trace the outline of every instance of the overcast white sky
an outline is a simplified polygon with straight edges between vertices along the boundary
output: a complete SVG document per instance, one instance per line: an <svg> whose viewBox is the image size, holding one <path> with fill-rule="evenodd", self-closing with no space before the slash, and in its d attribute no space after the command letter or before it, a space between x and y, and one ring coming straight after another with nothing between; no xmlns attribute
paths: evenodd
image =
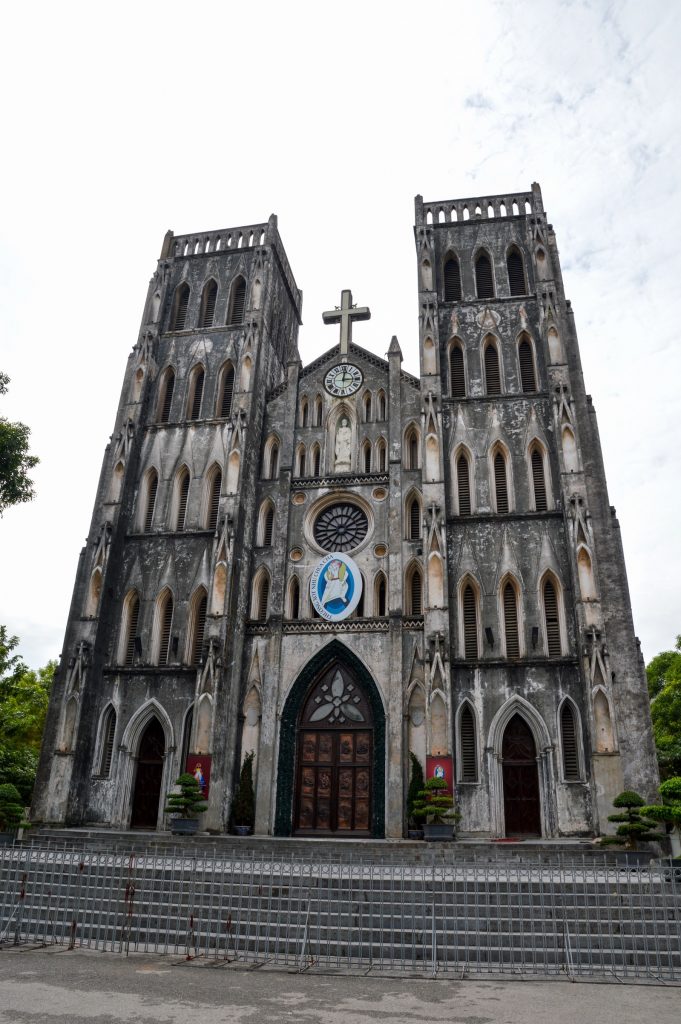
<svg viewBox="0 0 681 1024"><path fill-rule="evenodd" d="M535 0L409 3L230 2L82 4L67 2L6 5L0 47L0 86L3 98L0 249L1 367L13 379L0 413L31 425L33 451L40 456L34 503L9 510L0 521L0 621L21 637L21 653L33 667L60 653L80 547L87 534L102 456L113 425L127 355L136 340L146 291L167 227L179 233L257 223L274 211L294 273L304 295L301 353L306 362L335 342L335 329L322 327L321 312L337 303L344 286L372 310L372 320L355 328L355 340L381 355L397 333L409 371L418 372L416 271L412 228L414 195L442 199L524 190L539 180L548 216L557 230L567 295L573 302L586 381L598 414L610 493L622 526L636 625L647 661L681 632L679 418L681 362L677 316L680 230L679 143L681 3L665 0L602 2Z"/></svg>

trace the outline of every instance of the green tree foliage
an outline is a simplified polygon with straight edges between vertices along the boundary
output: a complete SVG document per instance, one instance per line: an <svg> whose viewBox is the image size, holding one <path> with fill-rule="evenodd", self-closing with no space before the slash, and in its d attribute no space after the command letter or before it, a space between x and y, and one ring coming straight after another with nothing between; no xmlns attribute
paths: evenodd
<svg viewBox="0 0 681 1024"><path fill-rule="evenodd" d="M639 842L655 841L664 839L664 835L653 831L657 824L645 815L645 802L640 795L632 791L624 791L614 799L613 806L624 809L619 813L608 816L608 821L617 823L616 836L601 837L600 845L622 845L628 850L636 850Z"/></svg>
<svg viewBox="0 0 681 1024"><path fill-rule="evenodd" d="M652 659L646 670L651 701L651 712L654 734L661 774L665 778L681 775L681 636L677 636L675 650L662 652Z"/></svg>
<svg viewBox="0 0 681 1024"><path fill-rule="evenodd" d="M235 825L253 827L255 819L255 798L253 780L253 766L255 754L252 750L245 757L242 765L239 784L234 799L232 810L232 820Z"/></svg>
<svg viewBox="0 0 681 1024"><path fill-rule="evenodd" d="M0 416L0 515L10 506L31 500L34 496L33 483L27 473L39 463L38 458L29 454L29 445L30 429L22 423L18 422L13 423ZM9 378L0 371L0 395L6 393Z"/></svg>
<svg viewBox="0 0 681 1024"><path fill-rule="evenodd" d="M17 788L25 805L30 803L38 762L40 746L56 662L52 661L36 672L28 668L14 651L18 643L17 637L8 636L6 627L0 625L0 784L12 784Z"/></svg>
<svg viewBox="0 0 681 1024"><path fill-rule="evenodd" d="M21 796L17 788L13 785L8 783L0 784L0 831L10 831L15 829L21 824L23 815L23 805L21 801Z"/></svg>
<svg viewBox="0 0 681 1024"><path fill-rule="evenodd" d="M207 809L208 804L203 798L199 781L190 773L183 773L176 781L176 790L167 795L165 812L178 817L189 818L194 818Z"/></svg>
<svg viewBox="0 0 681 1024"><path fill-rule="evenodd" d="M413 819L413 814L414 806L419 797L420 792L424 786L424 777L422 765L414 753L410 751L411 771L411 776L408 789L407 798L407 814L410 821Z"/></svg>

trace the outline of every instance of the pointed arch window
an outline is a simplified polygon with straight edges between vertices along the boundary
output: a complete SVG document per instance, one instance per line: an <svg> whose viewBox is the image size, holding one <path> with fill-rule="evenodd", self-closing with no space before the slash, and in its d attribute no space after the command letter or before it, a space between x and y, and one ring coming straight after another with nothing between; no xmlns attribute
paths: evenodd
<svg viewBox="0 0 681 1024"><path fill-rule="evenodd" d="M450 348L449 356L450 358L450 391L451 397L458 398L463 398L466 394L465 376L463 351L459 343L454 343Z"/></svg>
<svg viewBox="0 0 681 1024"><path fill-rule="evenodd" d="M85 612L86 616L95 617L97 616L101 596L102 584L102 571L100 566L96 566L90 578L90 582Z"/></svg>
<svg viewBox="0 0 681 1024"><path fill-rule="evenodd" d="M460 452L457 458L456 463L458 506L458 514L461 516L470 516L472 512L470 477L470 467L468 459L464 452Z"/></svg>
<svg viewBox="0 0 681 1024"><path fill-rule="evenodd" d="M415 427L411 427L407 432L405 439L405 468L410 469L419 469L419 434Z"/></svg>
<svg viewBox="0 0 681 1024"><path fill-rule="evenodd" d="M526 294L526 286L523 260L521 254L516 248L512 248L508 254L507 259L507 269L508 273L510 296L521 296Z"/></svg>
<svg viewBox="0 0 681 1024"><path fill-rule="evenodd" d="M266 547L272 546L274 523L274 516L275 512L273 504L267 500L261 514L261 546Z"/></svg>
<svg viewBox="0 0 681 1024"><path fill-rule="evenodd" d="M386 418L386 397L384 391L379 391L377 396L376 409L376 422L384 422Z"/></svg>
<svg viewBox="0 0 681 1024"><path fill-rule="evenodd" d="M218 287L217 283L214 279L211 279L205 284L202 295L199 322L199 327L204 328L213 326Z"/></svg>
<svg viewBox="0 0 681 1024"><path fill-rule="evenodd" d="M109 778L113 755L116 726L117 716L113 706L109 704L104 713L100 734L101 740L100 759L98 769L98 775L103 778Z"/></svg>
<svg viewBox="0 0 681 1024"><path fill-rule="evenodd" d="M477 297L480 299L494 298L494 288L492 268L491 262L488 254L483 252L479 254L475 262L475 273Z"/></svg>
<svg viewBox="0 0 681 1024"><path fill-rule="evenodd" d="M263 479L277 479L279 470L279 445L277 440L271 440L266 447L263 462Z"/></svg>
<svg viewBox="0 0 681 1024"><path fill-rule="evenodd" d="M460 778L462 783L476 783L478 779L478 769L475 718L469 703L465 703L461 711L459 722L461 774Z"/></svg>
<svg viewBox="0 0 681 1024"><path fill-rule="evenodd" d="M171 331L181 331L185 329L186 325L188 307L190 295L190 289L187 283L183 281L176 289L173 304L173 312L171 320Z"/></svg>
<svg viewBox="0 0 681 1024"><path fill-rule="evenodd" d="M207 592L202 586L193 597L192 602L190 629L189 664L195 666L201 664L204 644L205 629L207 609Z"/></svg>
<svg viewBox="0 0 681 1024"><path fill-rule="evenodd" d="M175 531L182 532L185 528L187 504L190 479L188 470L184 467L181 471L176 484L177 492L177 504L175 524Z"/></svg>
<svg viewBox="0 0 681 1024"><path fill-rule="evenodd" d="M229 363L222 371L220 386L218 390L219 398L218 415L221 419L231 416L234 391L235 375L234 367Z"/></svg>
<svg viewBox="0 0 681 1024"><path fill-rule="evenodd" d="M531 465L535 510L539 512L543 512L548 510L547 492L544 465L544 460L543 453L538 444L534 444L531 449Z"/></svg>
<svg viewBox="0 0 681 1024"><path fill-rule="evenodd" d="M215 467L210 475L208 483L208 495L206 515L206 529L214 532L217 528L222 480L222 473L219 467Z"/></svg>
<svg viewBox="0 0 681 1024"><path fill-rule="evenodd" d="M264 622L268 619L268 612L270 588L270 578L267 570L262 569L257 576L254 587L252 610L252 618L257 621Z"/></svg>
<svg viewBox="0 0 681 1024"><path fill-rule="evenodd" d="M165 423L169 422L175 383L175 374L172 368L169 367L165 372L162 378L159 396L158 413L157 417L158 422Z"/></svg>
<svg viewBox="0 0 681 1024"><path fill-rule="evenodd" d="M306 397L304 397L301 402L300 415L300 423L301 427L307 427L309 424L309 406L308 401Z"/></svg>
<svg viewBox="0 0 681 1024"><path fill-rule="evenodd" d="M387 469L387 465L386 454L387 456L386 443L382 437L377 443L376 453L377 451L377 471L380 473L385 473Z"/></svg>
<svg viewBox="0 0 681 1024"><path fill-rule="evenodd" d="M531 345L527 338L522 338L519 343L518 348L518 353L521 381L521 385L523 393L533 393L537 391L533 354Z"/></svg>
<svg viewBox="0 0 681 1024"><path fill-rule="evenodd" d="M479 659L477 598L473 587L470 583L465 586L463 593L463 619L464 641L464 658L469 661Z"/></svg>
<svg viewBox="0 0 681 1024"><path fill-rule="evenodd" d="M320 465L321 453L319 445L315 443L311 450L312 475L317 478L320 474Z"/></svg>
<svg viewBox="0 0 681 1024"><path fill-rule="evenodd" d="M364 394L363 399L363 418L365 423L371 422L371 413L372 397L371 392L367 390Z"/></svg>
<svg viewBox="0 0 681 1024"><path fill-rule="evenodd" d="M460 267L458 259L454 256L450 254L446 259L444 265L444 302L457 301L461 301L462 296Z"/></svg>
<svg viewBox="0 0 681 1024"><path fill-rule="evenodd" d="M493 396L501 394L501 382L499 358L498 351L495 342L489 342L486 346L484 352L485 380L486 394Z"/></svg>
<svg viewBox="0 0 681 1024"><path fill-rule="evenodd" d="M296 620L300 618L300 586L298 577L294 575L291 580L289 587L289 619Z"/></svg>
<svg viewBox="0 0 681 1024"><path fill-rule="evenodd" d="M517 599L517 591L509 580L503 588L503 606L505 637L506 657L510 659L518 659L520 655L520 646Z"/></svg>
<svg viewBox="0 0 681 1024"><path fill-rule="evenodd" d="M509 494L507 476L507 467L506 460L503 453L497 449L493 459L496 512L499 514L509 514Z"/></svg>
<svg viewBox="0 0 681 1024"><path fill-rule="evenodd" d="M147 475L146 479L145 498L143 520L143 531L147 533L151 532L157 493L158 483L158 475L155 469L151 469Z"/></svg>
<svg viewBox="0 0 681 1024"><path fill-rule="evenodd" d="M245 304L246 290L246 283L243 277L239 276L235 281L232 287L229 306L228 325L241 325L244 321Z"/></svg>
<svg viewBox="0 0 681 1024"><path fill-rule="evenodd" d="M551 578L547 578L543 585L543 598L547 652L549 657L560 657L562 653L562 648L557 589L555 583Z"/></svg>
<svg viewBox="0 0 681 1024"><path fill-rule="evenodd" d="M408 540L417 540L421 538L421 506L418 498L414 495L408 502L407 513Z"/></svg>
<svg viewBox="0 0 681 1024"><path fill-rule="evenodd" d="M385 575L382 571L377 574L374 587L374 614L378 617L385 617L387 614L387 583Z"/></svg>
<svg viewBox="0 0 681 1024"><path fill-rule="evenodd" d="M419 616L423 614L423 577L422 572L419 566L415 565L410 571L407 582L407 613L415 616Z"/></svg>
<svg viewBox="0 0 681 1024"><path fill-rule="evenodd" d="M160 666L168 665L170 658L171 633L174 604L172 595L169 590L165 590L158 599L156 617L156 648L154 662Z"/></svg>
<svg viewBox="0 0 681 1024"><path fill-rule="evenodd" d="M305 470L306 450L304 445L300 445L296 451L296 458L295 475L298 477L305 477Z"/></svg>
<svg viewBox="0 0 681 1024"><path fill-rule="evenodd" d="M321 396L318 395L315 401L315 426L322 426L323 410L323 405Z"/></svg>
<svg viewBox="0 0 681 1024"><path fill-rule="evenodd" d="M362 447L362 453L363 471L367 474L371 472L371 444L369 440L365 440Z"/></svg>
<svg viewBox="0 0 681 1024"><path fill-rule="evenodd" d="M129 592L124 603L122 621L122 630L119 661L127 667L131 667L134 663L138 633L140 602L138 592L134 590Z"/></svg>
<svg viewBox="0 0 681 1024"><path fill-rule="evenodd" d="M190 385L187 411L188 419L192 420L196 420L200 417L205 378L205 372L203 366L198 366L192 372L190 379Z"/></svg>
<svg viewBox="0 0 681 1024"><path fill-rule="evenodd" d="M570 701L566 699L563 704L560 718L563 772L564 782L580 781L581 777L579 757L577 722L574 709Z"/></svg>

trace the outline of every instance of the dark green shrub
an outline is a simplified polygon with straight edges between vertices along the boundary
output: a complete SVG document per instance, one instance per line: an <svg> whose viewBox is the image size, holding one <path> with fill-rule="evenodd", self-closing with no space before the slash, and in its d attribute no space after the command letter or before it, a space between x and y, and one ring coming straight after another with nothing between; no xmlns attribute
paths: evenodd
<svg viewBox="0 0 681 1024"><path fill-rule="evenodd" d="M424 821L429 824L438 823L454 825L462 816L455 811L453 798L444 792L448 789L447 781L440 778L431 778L426 781L424 786L419 792L413 806L412 815L418 821Z"/></svg>
<svg viewBox="0 0 681 1024"><path fill-rule="evenodd" d="M629 850L636 850L639 842L659 841L665 837L651 830L655 829L655 822L645 815L645 802L640 795L632 791L624 791L615 798L613 805L618 808L624 808L624 812L608 816L608 821L618 824L616 835L603 837L599 840L601 845L622 845Z"/></svg>
<svg viewBox="0 0 681 1024"><path fill-rule="evenodd" d="M23 812L24 808L21 802L21 797L17 788L11 783L0 784L0 831L12 831L17 828L22 824Z"/></svg>

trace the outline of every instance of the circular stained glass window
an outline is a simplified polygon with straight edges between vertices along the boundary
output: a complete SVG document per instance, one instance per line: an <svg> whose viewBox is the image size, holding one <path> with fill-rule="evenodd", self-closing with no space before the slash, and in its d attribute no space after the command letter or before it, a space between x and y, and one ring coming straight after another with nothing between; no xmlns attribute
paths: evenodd
<svg viewBox="0 0 681 1024"><path fill-rule="evenodd" d="M353 504L347 503L338 503L324 509L317 518L314 525L314 537L316 541L324 550L344 552L352 549L359 545L366 536L368 529L368 521L367 516L361 508Z"/></svg>

